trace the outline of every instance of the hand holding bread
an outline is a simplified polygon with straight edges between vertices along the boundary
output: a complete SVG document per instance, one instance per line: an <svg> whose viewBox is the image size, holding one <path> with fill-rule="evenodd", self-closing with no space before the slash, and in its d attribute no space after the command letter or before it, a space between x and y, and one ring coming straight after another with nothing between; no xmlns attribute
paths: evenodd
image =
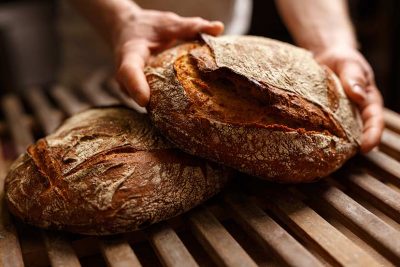
<svg viewBox="0 0 400 267"><path fill-rule="evenodd" d="M41 139L14 163L6 179L6 199L12 213L27 222L40 227L62 229L74 232L100 235L132 231L185 212L220 191L232 173L231 168L260 178L282 183L311 182L331 174L359 150L362 126L357 107L348 99L337 76L327 67L318 63L308 51L276 40L252 36L218 36L202 35L202 40L185 43L164 51L150 60L145 70L151 93L148 109L152 124L147 116L122 107L111 107L88 110L70 118L53 134Z"/></svg>
<svg viewBox="0 0 400 267"><path fill-rule="evenodd" d="M146 63L151 53L165 49L173 45L178 40L194 39L199 32L203 32L214 35L219 35L223 30L223 24L219 22L211 22L197 17L187 18L182 17L170 12L163 12L152 10L141 10L137 15L129 19L116 30L116 37L113 46L115 52L117 69L116 78L122 89L140 105L144 106L148 103L150 95L150 90L143 72Z"/></svg>
<svg viewBox="0 0 400 267"><path fill-rule="evenodd" d="M378 144L383 130L383 110L382 97L374 82L372 70L365 58L357 51L358 46L356 36L350 18L346 1L323 1L305 0L301 1L293 0L276 1L276 5L282 19L297 45L313 52L319 62L330 67L339 77L348 97L357 104L362 116L363 124L363 135L361 141L361 152L367 152ZM211 22L197 17L185 18L170 12L166 12L144 9L130 0L108 1L109 0L89 1L69 0L95 27L105 38L111 46L115 55L117 71L116 77L120 84L122 90L134 99L140 106L147 106L150 96L150 90L143 71L151 53L155 53L172 45L174 42L196 38L200 32L216 36L223 32L223 24L219 22Z"/></svg>
<svg viewBox="0 0 400 267"><path fill-rule="evenodd" d="M359 51L350 47L332 47L328 49L316 52L315 57L318 62L327 66L337 73L348 97L358 106L364 124L363 129L363 133L361 141L361 151L365 153L371 150L379 144L381 135L384 127L383 112L383 99L376 85L372 68Z"/></svg>

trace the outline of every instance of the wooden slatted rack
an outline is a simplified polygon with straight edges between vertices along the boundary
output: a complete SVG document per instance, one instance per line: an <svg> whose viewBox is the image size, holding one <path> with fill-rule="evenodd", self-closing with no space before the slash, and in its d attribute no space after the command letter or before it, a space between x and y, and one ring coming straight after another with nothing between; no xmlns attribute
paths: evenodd
<svg viewBox="0 0 400 267"><path fill-rule="evenodd" d="M121 235L105 237L94 237L42 230L25 225L9 215L2 200L0 208L0 266L14 267L25 266L63 266L67 267L90 266L108 266L112 267L133 266L360 266L400 266L400 115L385 109L386 126L379 149L364 155L358 155L332 176L313 184L293 186L276 185L248 177L239 177L221 194L188 213L144 230ZM3 182L9 166L18 154L23 153L34 140L53 131L66 117L94 105L132 104L119 93L114 82L108 78L106 71L100 70L82 84L81 90L73 90L59 86L46 90L39 88L30 88L23 96L7 95L1 98L0 143L0 197L3 198Z"/></svg>

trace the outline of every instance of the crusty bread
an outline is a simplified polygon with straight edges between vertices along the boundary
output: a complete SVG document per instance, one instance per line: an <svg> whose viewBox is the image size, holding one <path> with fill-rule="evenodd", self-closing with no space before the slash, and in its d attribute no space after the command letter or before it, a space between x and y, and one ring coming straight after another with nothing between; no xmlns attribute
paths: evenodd
<svg viewBox="0 0 400 267"><path fill-rule="evenodd" d="M153 58L145 71L151 90L151 96L148 110L155 125L176 145L189 153L222 163L252 175L279 182L308 182L327 175L341 166L346 160L358 151L361 132L361 122L357 109L347 98L336 76L326 67L319 65L308 51L288 44L266 38L249 36L230 36L214 37L203 35L203 42L187 43L166 51Z"/></svg>
<svg viewBox="0 0 400 267"><path fill-rule="evenodd" d="M154 130L146 116L122 107L110 107L87 110L70 118L53 134L30 146L27 153L23 154L12 166L6 180L6 201L11 212L26 222L40 227L62 229L79 233L100 235L132 231L179 214L202 202L218 192L228 179L229 171L211 162L205 161L184 153L174 147Z"/></svg>

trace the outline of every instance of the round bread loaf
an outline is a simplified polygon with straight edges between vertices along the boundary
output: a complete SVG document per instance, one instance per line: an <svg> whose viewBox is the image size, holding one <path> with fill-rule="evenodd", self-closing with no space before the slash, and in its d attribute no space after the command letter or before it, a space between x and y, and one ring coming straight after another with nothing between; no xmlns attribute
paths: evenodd
<svg viewBox="0 0 400 267"><path fill-rule="evenodd" d="M175 148L155 131L146 116L123 107L110 107L87 110L70 118L53 134L30 146L27 153L23 154L12 166L6 180L6 201L11 212L26 222L40 227L61 229L79 233L101 235L132 231L175 216L188 210L216 194L226 182L230 171L215 164L186 154Z"/></svg>
<svg viewBox="0 0 400 267"><path fill-rule="evenodd" d="M172 142L185 151L229 166L252 175L279 182L309 182L329 174L337 169L358 150L362 124L357 109L348 99L336 76L326 67L319 65L308 51L282 42L266 38L250 36L230 36L214 37L202 35L203 41L184 44L166 51L153 58L146 68L145 73L151 89L151 96L148 110L154 123Z"/></svg>

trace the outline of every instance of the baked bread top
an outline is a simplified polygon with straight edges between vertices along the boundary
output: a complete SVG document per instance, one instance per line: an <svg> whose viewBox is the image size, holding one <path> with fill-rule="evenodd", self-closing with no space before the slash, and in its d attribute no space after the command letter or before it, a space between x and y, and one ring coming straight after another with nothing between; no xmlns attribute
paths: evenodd
<svg viewBox="0 0 400 267"><path fill-rule="evenodd" d="M28 152L24 154L13 164L7 177L5 187L7 203L11 212L26 222L40 227L61 229L79 233L101 235L132 231L169 218L186 211L217 193L228 180L229 171L210 162L202 160L182 152L155 131L147 116L123 107L107 107L87 110L68 119L55 133L40 140L28 148Z"/></svg>
<svg viewBox="0 0 400 267"><path fill-rule="evenodd" d="M361 122L357 109L346 96L336 76L326 67L319 65L308 51L288 44L267 38L250 36L230 36L214 37L203 35L203 42L188 43L163 52L152 60L145 71L151 88L151 97L148 109L155 125L173 142L182 149L190 153L223 163L250 174L279 182L299 182L310 181L328 174L342 165L344 161L355 153L359 146L361 131Z"/></svg>

